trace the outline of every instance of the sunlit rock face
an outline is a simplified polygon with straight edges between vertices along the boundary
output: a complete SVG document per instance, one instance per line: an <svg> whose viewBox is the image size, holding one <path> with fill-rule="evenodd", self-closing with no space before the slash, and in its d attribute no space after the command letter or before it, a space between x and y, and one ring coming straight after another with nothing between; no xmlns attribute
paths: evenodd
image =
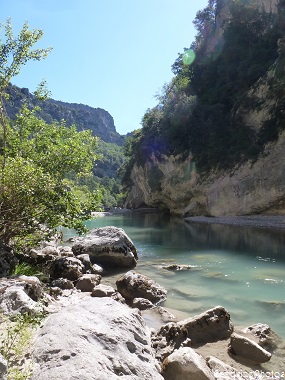
<svg viewBox="0 0 285 380"><path fill-rule="evenodd" d="M183 161L176 157L164 157L164 161L149 163L143 167L137 166L133 167L132 176L133 186L127 198L126 206L136 208L146 205L153 207L160 207L170 210L171 214L182 215L210 215L214 216L229 215L248 215L261 213L266 214L285 214L285 185L284 166L285 132L282 133L276 143L269 143L263 155L255 163L247 162L228 171L215 172L204 178L200 177L191 158ZM153 172L161 172L161 179L151 177Z"/></svg>

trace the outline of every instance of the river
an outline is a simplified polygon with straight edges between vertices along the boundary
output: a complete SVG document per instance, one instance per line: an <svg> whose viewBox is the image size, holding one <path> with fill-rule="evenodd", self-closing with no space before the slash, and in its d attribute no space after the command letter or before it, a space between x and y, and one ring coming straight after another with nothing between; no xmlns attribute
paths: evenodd
<svg viewBox="0 0 285 380"><path fill-rule="evenodd" d="M124 229L139 251L139 259L136 270L149 276L167 289L169 297L163 306L184 312L189 316L193 316L217 305L222 305L230 312L233 323L237 326L247 326L254 323L266 323L285 340L285 277L285 232L278 230L210 224L187 223L183 220L155 213L130 212L125 214L118 214L97 218L87 223L89 228L101 227L111 225ZM191 265L191 269L186 271L172 272L162 267L172 263Z"/></svg>

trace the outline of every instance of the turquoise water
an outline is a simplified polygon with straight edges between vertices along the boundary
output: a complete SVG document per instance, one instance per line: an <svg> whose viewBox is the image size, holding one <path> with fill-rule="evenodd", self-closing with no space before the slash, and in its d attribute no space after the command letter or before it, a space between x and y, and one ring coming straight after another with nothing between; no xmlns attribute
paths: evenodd
<svg viewBox="0 0 285 380"><path fill-rule="evenodd" d="M112 225L124 229L139 251L139 260L136 270L151 277L168 290L168 298L163 306L185 312L190 316L197 314L217 305L222 305L230 312L233 323L237 326L247 326L253 323L266 323L281 336L285 339L285 277L285 231L277 231L244 227L219 225L189 224L179 219L175 219L153 213L145 214L135 212L122 215L116 215L101 217L87 223L90 228ZM172 272L162 268L169 263L187 264L193 267L188 271Z"/></svg>

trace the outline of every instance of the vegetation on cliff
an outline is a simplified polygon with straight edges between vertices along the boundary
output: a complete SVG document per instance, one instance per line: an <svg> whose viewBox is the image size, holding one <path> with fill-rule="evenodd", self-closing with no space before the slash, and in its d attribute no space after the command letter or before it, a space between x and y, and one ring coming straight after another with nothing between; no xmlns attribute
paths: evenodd
<svg viewBox="0 0 285 380"><path fill-rule="evenodd" d="M279 77L272 81L270 90L274 98L279 99L276 106L272 107L270 117L257 131L244 122L237 111L242 101L250 103L252 108L260 106L256 99L248 97L248 90L262 77L267 73L279 56L279 61L284 55L284 45L278 44L284 33L284 1L279 3L278 12L269 13L241 0L228 2L228 12L221 21L221 13L224 2L217 0L209 0L208 6L197 14L194 24L198 32L195 40L189 49L184 49L172 66L174 76L170 83L164 85L162 94L158 96L158 105L147 111L142 120L142 129L136 131L126 144L125 149L128 159L123 170L124 183L130 186L130 173L134 163L142 164L160 158L164 155L172 155L192 156L200 172L206 172L213 168L228 168L249 158L256 158L266 143L278 137L278 133L285 127L282 121L284 82L284 69L274 73ZM189 65L189 54L195 56L193 63Z"/></svg>

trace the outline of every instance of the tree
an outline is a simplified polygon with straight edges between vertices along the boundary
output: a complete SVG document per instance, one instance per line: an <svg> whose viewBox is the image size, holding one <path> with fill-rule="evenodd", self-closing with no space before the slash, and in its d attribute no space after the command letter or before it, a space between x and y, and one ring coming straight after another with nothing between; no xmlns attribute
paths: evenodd
<svg viewBox="0 0 285 380"><path fill-rule="evenodd" d="M10 19L7 19L6 25L0 24L0 31L2 35L3 26L4 28L5 43L3 43L0 34L0 124L2 128L2 145L3 143L2 152L2 178L3 180L4 170L6 163L6 146L7 120L3 105L3 98L5 95L5 90L12 78L18 75L22 66L26 64L30 60L35 60L39 61L47 57L52 48L40 49L32 49L35 43L36 43L43 37L43 31L38 29L30 30L28 23L25 23L22 29L17 37L14 36L12 26Z"/></svg>
<svg viewBox="0 0 285 380"><path fill-rule="evenodd" d="M85 232L84 222L90 215L92 210L96 209L100 200L100 194L96 191L85 195L84 202L79 198L65 178L71 171L76 176L85 176L92 173L93 164L97 157L96 150L98 139L92 136L90 131L77 132L75 126L68 128L64 122L60 123L47 124L36 116L36 110L29 110L25 105L14 122L8 120L5 115L2 101L5 94L5 90L11 78L18 74L22 65L31 59L40 60L47 55L50 49L40 49L32 50L33 45L42 37L42 31L36 30L30 32L26 23L17 38L13 36L11 24L8 19L5 29L6 44L0 44L0 91L1 101L0 124L2 131L2 138L0 144L1 175L0 180L0 240L6 244L23 247L29 244L34 245L40 240L50 238L58 226L73 227L79 232ZM40 86L39 94L43 93L43 87Z"/></svg>

